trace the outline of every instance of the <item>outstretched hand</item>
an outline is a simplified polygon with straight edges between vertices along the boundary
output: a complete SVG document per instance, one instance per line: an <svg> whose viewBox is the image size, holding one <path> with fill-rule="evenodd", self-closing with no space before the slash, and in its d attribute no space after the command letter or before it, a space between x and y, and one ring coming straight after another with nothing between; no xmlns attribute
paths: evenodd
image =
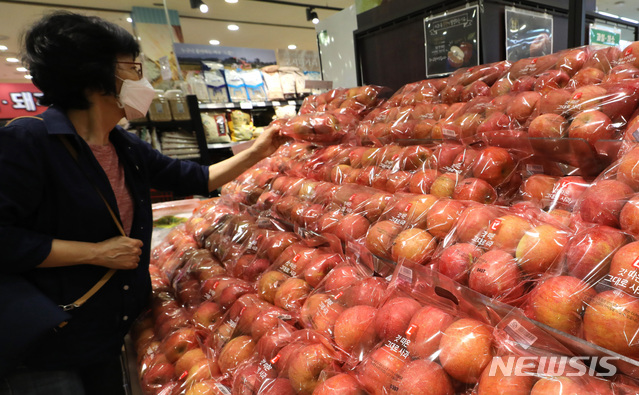
<svg viewBox="0 0 639 395"><path fill-rule="evenodd" d="M256 139L251 147L253 154L262 159L267 157L274 153L287 139L280 134L281 126L278 122L274 122L265 128L261 135Z"/></svg>

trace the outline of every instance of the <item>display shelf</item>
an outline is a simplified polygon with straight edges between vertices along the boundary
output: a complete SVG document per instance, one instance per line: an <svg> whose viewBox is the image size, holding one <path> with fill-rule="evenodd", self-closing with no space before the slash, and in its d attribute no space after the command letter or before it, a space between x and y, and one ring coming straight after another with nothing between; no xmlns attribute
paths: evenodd
<svg viewBox="0 0 639 395"><path fill-rule="evenodd" d="M302 104L303 100L281 100L277 101L259 101L241 102L219 103L199 103L199 110L213 110L236 109L249 109L260 108L277 107L287 105L294 105L298 106Z"/></svg>
<svg viewBox="0 0 639 395"><path fill-rule="evenodd" d="M131 127L155 127L161 129L188 129L193 130L193 123L191 120L175 121L176 120L168 121L154 121L149 120L145 121L140 121L130 122Z"/></svg>

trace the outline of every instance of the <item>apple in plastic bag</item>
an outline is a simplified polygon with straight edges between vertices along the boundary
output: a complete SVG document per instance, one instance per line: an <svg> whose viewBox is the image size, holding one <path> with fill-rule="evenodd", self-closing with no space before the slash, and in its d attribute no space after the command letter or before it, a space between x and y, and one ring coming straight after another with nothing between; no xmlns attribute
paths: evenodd
<svg viewBox="0 0 639 395"><path fill-rule="evenodd" d="M406 394L450 395L453 395L455 392L450 379L447 374L440 365L427 359L420 359L407 363L395 376L390 388L396 389L397 393Z"/></svg>
<svg viewBox="0 0 639 395"><path fill-rule="evenodd" d="M483 323L473 319L467 318L463 318L456 321L444 330L440 343L440 350L439 359L445 371L454 378L464 383L476 383L485 367L489 364L493 357L493 352L492 345L493 341L492 328Z"/></svg>
<svg viewBox="0 0 639 395"><path fill-rule="evenodd" d="M633 193L632 188L621 182L614 180L601 180L590 187L582 196L579 206L579 213L584 221L597 224L615 227L619 228L619 215L624 205Z"/></svg>
<svg viewBox="0 0 639 395"><path fill-rule="evenodd" d="M607 226L602 226L598 225L584 230L574 235L571 239L566 251L566 269L568 273L576 277L592 283L596 282L608 273L611 261L616 251L626 243L626 236L618 230Z"/></svg>

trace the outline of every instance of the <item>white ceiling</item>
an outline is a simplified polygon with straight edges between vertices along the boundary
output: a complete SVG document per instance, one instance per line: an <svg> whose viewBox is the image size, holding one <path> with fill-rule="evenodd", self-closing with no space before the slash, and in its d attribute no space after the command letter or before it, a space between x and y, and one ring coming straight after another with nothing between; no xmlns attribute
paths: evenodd
<svg viewBox="0 0 639 395"><path fill-rule="evenodd" d="M178 11L185 42L193 44L207 44L212 39L219 40L222 46L273 49L282 49L293 43L301 50L317 50L316 36L313 24L306 20L306 7L277 4L253 0L240 0L235 4L230 4L222 0L203 0L209 7L208 13L203 14L197 9L191 9L189 0L165 0L167 8ZM99 16L126 28L132 33L132 25L125 21L132 6L162 8L163 0L48 0L35 2L27 1L0 1L0 44L9 47L5 53L0 52L0 82L25 82L24 73L15 70L21 65L6 62L7 57L18 55L20 34L32 23L48 12L57 9L65 9L80 13ZM295 3L333 7L342 9L354 4L354 0L289 0ZM315 9L320 19L328 17L338 11L320 9ZM239 31L229 31L226 26L231 23L235 23L240 27Z"/></svg>

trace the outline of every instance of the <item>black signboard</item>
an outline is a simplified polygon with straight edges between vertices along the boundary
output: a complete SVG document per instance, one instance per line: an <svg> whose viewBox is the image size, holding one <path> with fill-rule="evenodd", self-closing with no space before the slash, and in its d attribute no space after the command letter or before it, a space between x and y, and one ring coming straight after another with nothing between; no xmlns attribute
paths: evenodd
<svg viewBox="0 0 639 395"><path fill-rule="evenodd" d="M508 7L505 12L506 60L513 62L525 58L547 55L553 53L553 19L551 15L547 14L517 9L513 7Z"/></svg>
<svg viewBox="0 0 639 395"><path fill-rule="evenodd" d="M463 9L425 18L424 23L426 66L426 77L432 77L446 75L460 68L479 65L479 6L475 5Z"/></svg>

